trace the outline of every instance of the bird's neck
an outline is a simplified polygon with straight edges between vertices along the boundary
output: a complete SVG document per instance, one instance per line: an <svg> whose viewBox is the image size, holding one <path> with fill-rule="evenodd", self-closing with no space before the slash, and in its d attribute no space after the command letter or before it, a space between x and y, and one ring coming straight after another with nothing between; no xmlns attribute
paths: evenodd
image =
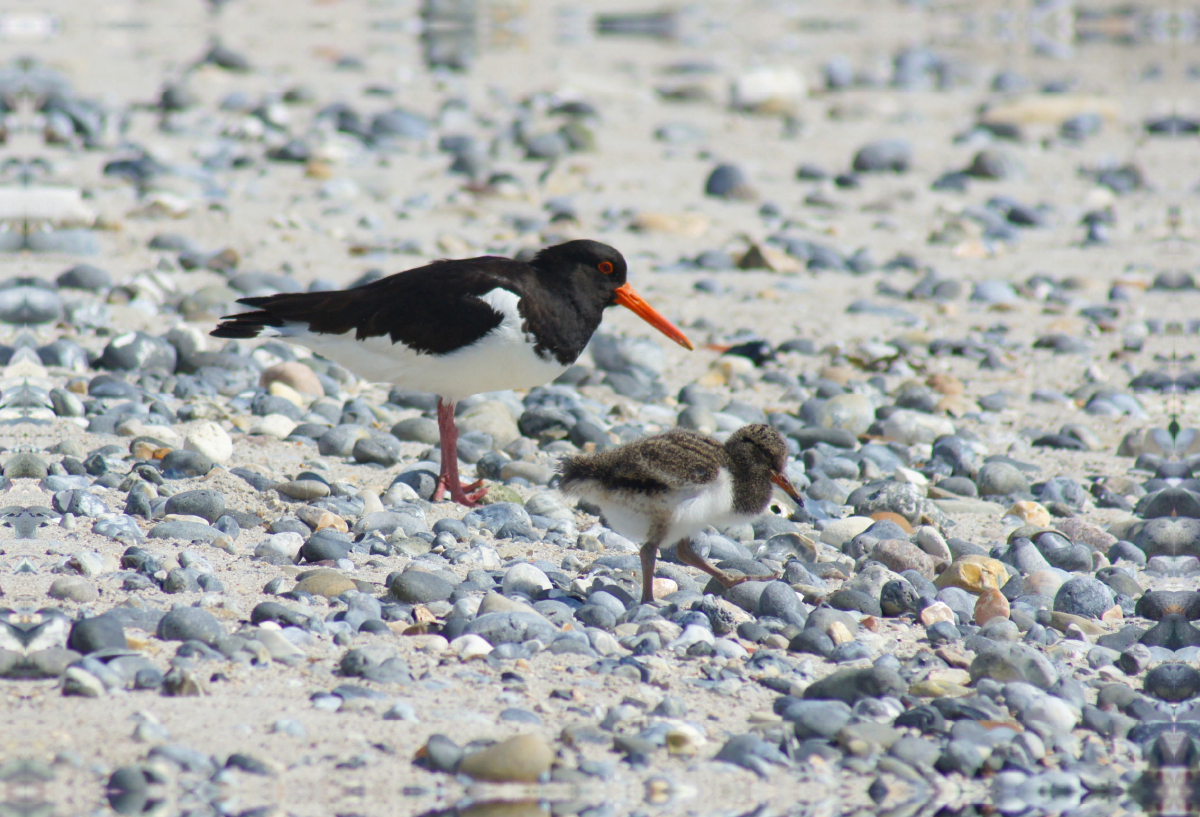
<svg viewBox="0 0 1200 817"><path fill-rule="evenodd" d="M733 510L740 515L757 515L767 507L772 493L769 470L761 463L740 458L735 455L726 457L726 466L729 470L732 478L732 495Z"/></svg>
<svg viewBox="0 0 1200 817"><path fill-rule="evenodd" d="M543 289L543 297L529 312L536 312L539 317L539 350L546 349L565 367L575 362L600 324L603 316L604 306L580 296L582 295L555 282Z"/></svg>

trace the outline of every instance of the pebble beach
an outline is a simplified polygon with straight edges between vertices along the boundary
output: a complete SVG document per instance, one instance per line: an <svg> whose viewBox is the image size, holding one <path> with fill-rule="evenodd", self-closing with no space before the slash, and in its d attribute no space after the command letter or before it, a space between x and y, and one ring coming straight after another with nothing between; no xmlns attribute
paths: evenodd
<svg viewBox="0 0 1200 817"><path fill-rule="evenodd" d="M1197 809L1193 767L1200 726L1200 218L1200 61L1195 17L1166 4L700 1L679 5L499 0L123 0L101 4L40 0L0 14L0 813L63 815L592 817L694 815L934 817L1185 814ZM625 310L612 309L576 364L545 387L474 395L457 404L460 471L489 489L477 508L432 500L441 462L435 395L372 381L279 339L222 341L208 335L246 297L353 287L442 258L518 257L576 238L605 242L625 254L632 286L696 345L689 353ZM641 604L639 548L556 488L559 460L678 427L724 437L750 423L769 423L788 444L787 473L804 502L777 497L753 523L699 533L693 548L730 575L779 577L725 587L661 549L651 604Z"/></svg>

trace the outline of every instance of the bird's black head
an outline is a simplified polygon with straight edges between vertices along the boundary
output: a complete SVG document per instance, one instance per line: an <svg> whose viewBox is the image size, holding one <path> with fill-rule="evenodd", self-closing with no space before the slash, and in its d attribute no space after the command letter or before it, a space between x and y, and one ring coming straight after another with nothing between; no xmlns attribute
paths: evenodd
<svg viewBox="0 0 1200 817"><path fill-rule="evenodd" d="M627 282L627 263L621 253L611 246L591 240L575 240L546 248L537 253L531 264L548 283L568 286L575 292L597 293L596 298L608 294L602 301L605 306L615 305L616 301L615 290Z"/></svg>
<svg viewBox="0 0 1200 817"><path fill-rule="evenodd" d="M580 315L594 321L586 331L588 338L599 323L602 310L617 304L626 307L671 339L690 350L693 346L682 333L641 298L627 282L628 265L621 253L611 246L591 240L575 240L543 249L534 258L530 265L538 272L540 280L549 288L556 289L575 304Z"/></svg>

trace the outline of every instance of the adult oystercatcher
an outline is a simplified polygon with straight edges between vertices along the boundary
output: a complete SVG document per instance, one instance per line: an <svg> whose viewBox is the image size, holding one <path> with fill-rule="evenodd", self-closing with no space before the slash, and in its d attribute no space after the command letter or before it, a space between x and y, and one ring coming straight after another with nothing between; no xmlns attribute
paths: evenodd
<svg viewBox="0 0 1200 817"><path fill-rule="evenodd" d="M543 249L528 263L495 256L438 261L347 290L251 297L238 300L255 310L224 318L211 335L239 339L278 335L338 363L366 380L392 383L439 395L437 409L441 446L441 471L434 500L449 492L452 501L472 506L484 493L479 482L463 487L459 480L454 404L468 395L497 390L530 388L552 381L576 361L600 323L605 309L616 304L626 307L686 349L694 348L684 335L637 294L627 282L627 265L621 253L609 245L589 240L576 240Z"/></svg>
<svg viewBox="0 0 1200 817"><path fill-rule="evenodd" d="M747 425L732 433L723 444L705 434L676 429L599 453L565 458L560 467L560 490L599 506L608 526L629 539L644 542L640 550L642 569L642 604L653 601L652 583L658 547L677 541L677 553L681 562L702 570L728 588L745 581L778 578L755 576L733 577L710 565L691 548L690 538L706 526L745 523L767 510L774 483L798 503L803 502L785 472L787 449L782 437L768 425Z"/></svg>

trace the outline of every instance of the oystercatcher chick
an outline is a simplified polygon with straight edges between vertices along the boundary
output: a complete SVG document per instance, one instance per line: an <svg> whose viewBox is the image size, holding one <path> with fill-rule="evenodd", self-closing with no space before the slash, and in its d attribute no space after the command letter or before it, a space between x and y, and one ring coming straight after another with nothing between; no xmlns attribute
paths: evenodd
<svg viewBox="0 0 1200 817"><path fill-rule="evenodd" d="M616 304L626 307L686 349L694 348L684 335L637 294L627 282L627 262L615 248L592 240L577 240L543 249L528 263L495 256L439 261L347 290L251 297L238 300L254 310L225 318L211 334L216 337L242 339L279 335L347 368L365 380L391 383L439 395L437 410L441 445L441 472L434 497L436 502L448 491L453 501L471 506L485 493L478 482L464 487L459 479L454 404L467 396L488 391L531 388L554 380L576 361L600 323L605 309Z"/></svg>
<svg viewBox="0 0 1200 817"><path fill-rule="evenodd" d="M653 601L653 577L658 547L676 542L679 561L704 571L728 588L745 581L778 578L757 576L732 577L709 564L693 550L689 539L707 525L723 526L747 522L766 511L775 484L799 504L802 500L785 473L787 450L782 437L768 425L748 425L732 433L723 444L701 433L677 429L638 440L605 452L565 458L560 467L560 490L598 506L608 527L629 539L643 542L640 552L642 571L642 604Z"/></svg>

